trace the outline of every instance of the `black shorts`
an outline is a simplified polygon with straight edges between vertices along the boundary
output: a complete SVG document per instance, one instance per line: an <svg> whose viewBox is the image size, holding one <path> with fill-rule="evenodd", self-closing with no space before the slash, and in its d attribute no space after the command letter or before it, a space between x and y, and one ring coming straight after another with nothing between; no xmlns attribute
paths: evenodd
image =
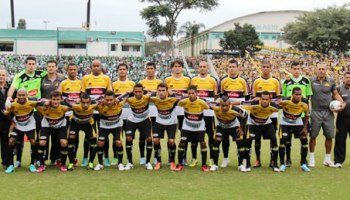
<svg viewBox="0 0 350 200"><path fill-rule="evenodd" d="M165 130L167 133L168 139L175 139L175 135L177 130L177 124L169 125L163 125L156 122L155 123L153 127L153 136L154 138L158 138L162 139L164 138Z"/></svg>
<svg viewBox="0 0 350 200"><path fill-rule="evenodd" d="M122 127L119 127L111 129L99 128L99 133L98 140L101 141L107 141L108 139L109 134L112 134L113 136L113 141L117 141L116 140L120 141L121 139L122 131Z"/></svg>
<svg viewBox="0 0 350 200"><path fill-rule="evenodd" d="M299 138L300 136L300 134L304 127L303 125L296 126L280 125L280 138L287 139L287 138L291 138L293 135L294 133L294 138Z"/></svg>
<svg viewBox="0 0 350 200"><path fill-rule="evenodd" d="M32 140L36 139L35 134L35 129L33 130L25 131L21 131L15 128L11 134L10 132L10 138L16 138L14 139L18 140L18 137L22 137L23 140L24 133L25 134L26 134L29 140L30 139L34 139Z"/></svg>
<svg viewBox="0 0 350 200"><path fill-rule="evenodd" d="M40 132L39 135L39 140L48 140L50 135L56 135L58 139L67 139L67 128L65 125L64 127L58 128L56 128L42 127Z"/></svg>
<svg viewBox="0 0 350 200"><path fill-rule="evenodd" d="M151 137L152 128L151 124L151 120L149 119L147 119L143 121L138 123L130 122L132 121L127 120L126 127L126 136L130 136L133 138L135 138L135 134L136 130L139 130L140 134L140 139L145 139L149 137Z"/></svg>
<svg viewBox="0 0 350 200"><path fill-rule="evenodd" d="M82 131L85 133L86 138L95 138L96 136L96 130L94 126L89 123L83 124L79 124L74 121L75 120L71 120L70 125L69 131L69 135L76 135L76 137L79 137L79 132Z"/></svg>
<svg viewBox="0 0 350 200"><path fill-rule="evenodd" d="M218 125L216 132L215 138L218 138L229 139L229 136L231 136L233 141L236 141L241 139L238 133L237 132L238 127L228 128L223 128L219 126Z"/></svg>
<svg viewBox="0 0 350 200"><path fill-rule="evenodd" d="M204 142L205 135L205 131L194 131L182 130L181 133L181 139L182 141L191 142Z"/></svg>
<svg viewBox="0 0 350 200"><path fill-rule="evenodd" d="M276 138L275 132L276 132L273 124L271 123L264 125L249 125L249 134L247 137L251 138L249 139L261 138L262 135L264 139L272 139Z"/></svg>

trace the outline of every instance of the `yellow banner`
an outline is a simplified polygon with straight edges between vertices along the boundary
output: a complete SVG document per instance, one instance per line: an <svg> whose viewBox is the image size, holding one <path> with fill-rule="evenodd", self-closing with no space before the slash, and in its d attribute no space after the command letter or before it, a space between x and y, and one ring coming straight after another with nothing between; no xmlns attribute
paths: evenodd
<svg viewBox="0 0 350 200"><path fill-rule="evenodd" d="M322 55L322 54L315 52L310 52L295 50L285 49L272 47L256 45L256 49L257 48L264 50L272 51L276 52L280 52L292 54L296 54L303 55L301 54L310 55Z"/></svg>

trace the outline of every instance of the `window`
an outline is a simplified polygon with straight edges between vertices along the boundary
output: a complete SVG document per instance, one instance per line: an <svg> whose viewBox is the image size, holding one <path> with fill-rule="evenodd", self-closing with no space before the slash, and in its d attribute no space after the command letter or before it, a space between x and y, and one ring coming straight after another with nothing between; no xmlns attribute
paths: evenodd
<svg viewBox="0 0 350 200"><path fill-rule="evenodd" d="M140 46L133 46L133 51L136 52L140 52Z"/></svg>
<svg viewBox="0 0 350 200"><path fill-rule="evenodd" d="M14 43L12 42L0 42L0 52L13 52L14 48Z"/></svg>
<svg viewBox="0 0 350 200"><path fill-rule="evenodd" d="M86 48L86 44L59 44L59 48L74 49L84 49Z"/></svg>
<svg viewBox="0 0 350 200"><path fill-rule="evenodd" d="M119 44L111 44L111 51L117 51L118 47L117 49L118 45Z"/></svg>
<svg viewBox="0 0 350 200"><path fill-rule="evenodd" d="M129 51L130 46L126 45L122 45L122 51Z"/></svg>

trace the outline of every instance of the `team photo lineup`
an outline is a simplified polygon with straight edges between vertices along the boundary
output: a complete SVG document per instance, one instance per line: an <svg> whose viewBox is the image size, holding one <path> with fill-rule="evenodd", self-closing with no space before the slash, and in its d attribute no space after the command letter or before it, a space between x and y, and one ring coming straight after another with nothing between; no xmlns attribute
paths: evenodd
<svg viewBox="0 0 350 200"><path fill-rule="evenodd" d="M50 169L47 165L57 166L61 172L73 171L77 166L97 171L114 165L119 172L141 166L148 170L159 170L186 171L185 167L194 167L200 164L202 172L217 171L230 165L229 154L237 155L239 172L250 172L253 168L270 167L273 172L285 172L290 167L298 167L304 172L310 172L313 167L323 165L334 168L341 168L345 158L350 113L349 100L350 71L345 71L339 75L342 81L334 75L330 76L331 65L327 61L317 62L313 68L314 72L306 75L304 62L290 61L278 78L275 76L279 69L274 63L273 57L266 56L260 59L256 58L255 68L250 70L259 72L249 78L244 76L247 60L238 58L223 59L216 67L221 68L223 75L220 79L214 78L209 72L208 61L199 59L195 63L198 75L191 77L184 75L185 68L182 60L173 60L165 72L159 73L159 62L145 61L139 67L140 71L135 82L130 79L131 67L129 62L121 62L106 69L100 59L93 58L85 72L73 61L67 62L60 71L56 60L47 59L38 70L38 59L34 56L23 56L23 70L14 73L5 68L0 69L1 104L1 158L5 173L13 173L19 167L28 167L20 161L30 152L29 172L40 173ZM325 154L323 162L316 165L315 154L316 139L321 132L325 138ZM270 153L270 163L262 163L260 157L262 150ZM261 140L269 140L271 149L261 149ZM30 142L30 151L23 151L24 137ZM140 156L138 165L134 163L133 151L139 151ZM78 144L82 142L83 157L78 159ZM237 152L228 152L233 142L237 145ZM300 152L292 152L292 145L300 145ZM162 152L168 152L166 158L162 157ZM196 155L199 147L201 159ZM161 145L162 138L166 141L166 145ZM219 165L220 153L223 159ZM138 144L133 143L137 136ZM109 155L111 147L113 154Z"/></svg>

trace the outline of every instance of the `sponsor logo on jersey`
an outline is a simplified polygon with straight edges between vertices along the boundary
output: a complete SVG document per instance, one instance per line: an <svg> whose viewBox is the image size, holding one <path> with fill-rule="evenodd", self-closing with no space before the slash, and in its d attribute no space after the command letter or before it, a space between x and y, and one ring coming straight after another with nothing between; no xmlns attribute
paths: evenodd
<svg viewBox="0 0 350 200"><path fill-rule="evenodd" d="M94 95L103 95L103 90L99 88L93 88L95 89L91 89L91 94Z"/></svg>
<svg viewBox="0 0 350 200"><path fill-rule="evenodd" d="M29 96L36 96L38 93L38 89L33 89L34 90L30 90L28 93Z"/></svg>

